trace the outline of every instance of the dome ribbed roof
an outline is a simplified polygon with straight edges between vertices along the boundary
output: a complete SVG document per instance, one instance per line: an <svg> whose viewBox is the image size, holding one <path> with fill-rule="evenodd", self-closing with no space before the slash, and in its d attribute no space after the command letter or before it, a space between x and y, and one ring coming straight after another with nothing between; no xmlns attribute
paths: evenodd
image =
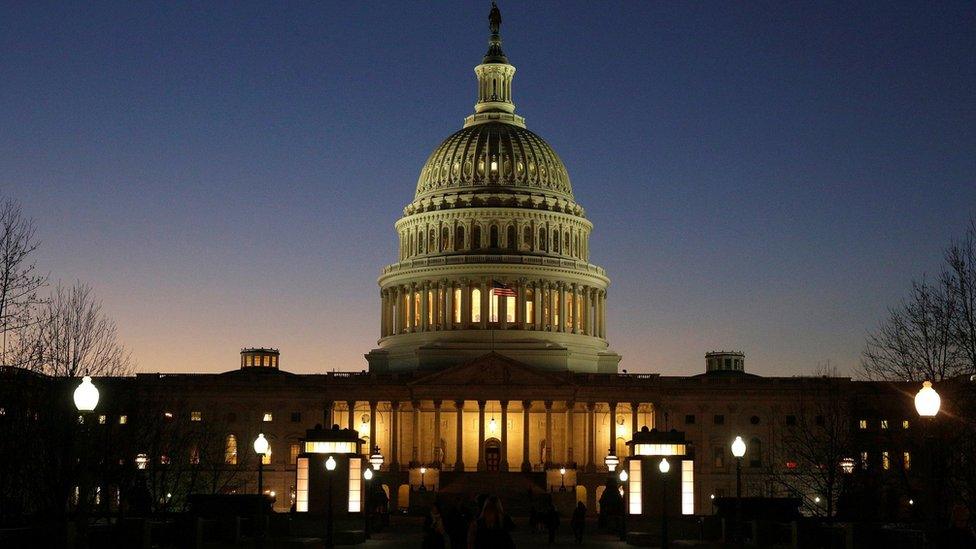
<svg viewBox="0 0 976 549"><path fill-rule="evenodd" d="M572 189L566 169L561 160L545 140L525 128L505 122L487 122L470 125L456 132L441 143L430 156L421 171L417 186L415 200L428 197L463 192L503 192L541 194L560 197L572 201Z"/></svg>

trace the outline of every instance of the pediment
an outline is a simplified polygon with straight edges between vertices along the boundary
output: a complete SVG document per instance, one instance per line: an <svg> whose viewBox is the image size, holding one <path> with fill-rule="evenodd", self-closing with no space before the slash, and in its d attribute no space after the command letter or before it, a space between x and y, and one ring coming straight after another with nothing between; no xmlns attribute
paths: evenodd
<svg viewBox="0 0 976 549"><path fill-rule="evenodd" d="M438 371L411 382L411 385L432 386L551 386L564 384L568 381L557 373L543 371L495 352L491 352L460 364Z"/></svg>

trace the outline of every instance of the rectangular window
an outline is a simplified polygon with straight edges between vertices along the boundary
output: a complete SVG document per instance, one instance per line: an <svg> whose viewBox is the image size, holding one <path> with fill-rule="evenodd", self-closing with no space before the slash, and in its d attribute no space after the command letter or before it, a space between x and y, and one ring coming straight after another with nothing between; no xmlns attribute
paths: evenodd
<svg viewBox="0 0 976 549"><path fill-rule="evenodd" d="M681 465L681 481L682 515L694 515L694 464L692 460L682 460Z"/></svg>
<svg viewBox="0 0 976 549"><path fill-rule="evenodd" d="M882 467L885 471L890 469L890 463L889 452L887 451L883 451L882 454Z"/></svg>
<svg viewBox="0 0 976 549"><path fill-rule="evenodd" d="M263 422L272 422L273 420L273 413L271 412L265 412L263 415Z"/></svg>
<svg viewBox="0 0 976 549"><path fill-rule="evenodd" d="M506 296L506 322L511 323L516 323L516 311L517 305L515 296Z"/></svg>
<svg viewBox="0 0 976 549"><path fill-rule="evenodd" d="M296 499L295 508L296 512L308 512L308 495L309 471L308 458L300 458L297 460L296 485Z"/></svg>
<svg viewBox="0 0 976 549"><path fill-rule="evenodd" d="M269 446L268 451L264 454L263 454L261 458L263 466L264 465L270 465L271 463L272 453L270 445Z"/></svg>
<svg viewBox="0 0 976 549"><path fill-rule="evenodd" d="M825 424L825 420L823 415L817 415L815 418L815 422L817 426L824 426Z"/></svg>
<svg viewBox="0 0 976 549"><path fill-rule="evenodd" d="M355 457L349 458L349 490L348 511L355 513L361 511L362 492L361 487L361 458Z"/></svg>
<svg viewBox="0 0 976 549"><path fill-rule="evenodd" d="M861 464L863 469L867 469L869 465L869 456L868 452L862 450L861 455Z"/></svg>
<svg viewBox="0 0 976 549"><path fill-rule="evenodd" d="M98 418L98 423L103 425L106 424L107 418L107 416L105 415L99 415Z"/></svg>
<svg viewBox="0 0 976 549"><path fill-rule="evenodd" d="M785 422L787 426L795 426L796 424L796 416L794 415L788 415L786 416L786 420Z"/></svg>
<svg viewBox="0 0 976 549"><path fill-rule="evenodd" d="M118 422L120 425L124 425L127 424L127 415L120 415L119 418Z"/></svg>
<svg viewBox="0 0 976 549"><path fill-rule="evenodd" d="M427 313L426 323L429 327L434 324L434 291L430 289L427 293Z"/></svg>
<svg viewBox="0 0 976 549"><path fill-rule="evenodd" d="M724 415L720 414L716 414L713 419L714 424L719 425L723 425L725 420L725 419Z"/></svg>
<svg viewBox="0 0 976 549"><path fill-rule="evenodd" d="M859 421L859 429L863 430L867 430L868 423L866 419L862 419L860 420Z"/></svg>
<svg viewBox="0 0 976 549"><path fill-rule="evenodd" d="M903 453L903 469L907 471L911 469L911 456L910 452L906 451L904 452Z"/></svg>
<svg viewBox="0 0 976 549"><path fill-rule="evenodd" d="M641 459L632 459L627 462L629 469L628 504L629 514L638 515L642 514L642 480Z"/></svg>
<svg viewBox="0 0 976 549"><path fill-rule="evenodd" d="M296 423L302 422L301 421L301 412L292 412L291 415L291 422Z"/></svg>
<svg viewBox="0 0 976 549"><path fill-rule="evenodd" d="M453 322L459 324L461 323L461 303L462 299L461 294L462 291L461 288L455 288L452 306L453 312Z"/></svg>
<svg viewBox="0 0 976 549"><path fill-rule="evenodd" d="M525 315L524 322L527 324L534 324L534 290L530 288L525 290Z"/></svg>
<svg viewBox="0 0 976 549"><path fill-rule="evenodd" d="M695 423L695 415L691 414L685 416L685 423L689 425Z"/></svg>
<svg viewBox="0 0 976 549"><path fill-rule="evenodd" d="M910 425L909 420L903 420L902 424L902 428L905 429L909 429Z"/></svg>
<svg viewBox="0 0 976 549"><path fill-rule="evenodd" d="M190 420L193 422L200 422L202 419L202 412L200 411L191 411Z"/></svg>
<svg viewBox="0 0 976 549"><path fill-rule="evenodd" d="M881 420L880 425L881 429L884 430L888 429L888 421L886 420Z"/></svg>
<svg viewBox="0 0 976 549"><path fill-rule="evenodd" d="M714 459L713 460L713 466L716 468L724 468L724 461L726 453L726 449L722 447L714 447L713 452Z"/></svg>
<svg viewBox="0 0 976 549"><path fill-rule="evenodd" d="M489 322L498 322L499 316L499 296L492 291L489 297Z"/></svg>
<svg viewBox="0 0 976 549"><path fill-rule="evenodd" d="M289 464L295 464L298 458L300 451L300 444L296 443L292 443L290 446L290 457Z"/></svg>

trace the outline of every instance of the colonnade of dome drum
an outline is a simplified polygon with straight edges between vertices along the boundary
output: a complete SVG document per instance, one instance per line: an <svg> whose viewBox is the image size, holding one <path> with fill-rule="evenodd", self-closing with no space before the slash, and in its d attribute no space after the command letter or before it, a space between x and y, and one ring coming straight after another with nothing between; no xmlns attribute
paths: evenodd
<svg viewBox="0 0 976 549"><path fill-rule="evenodd" d="M382 309L382 337L402 334L451 330L527 330L576 334L605 338L606 289L575 282L520 277L514 280L501 277L480 276L449 279L425 280L392 285L381 289Z"/></svg>

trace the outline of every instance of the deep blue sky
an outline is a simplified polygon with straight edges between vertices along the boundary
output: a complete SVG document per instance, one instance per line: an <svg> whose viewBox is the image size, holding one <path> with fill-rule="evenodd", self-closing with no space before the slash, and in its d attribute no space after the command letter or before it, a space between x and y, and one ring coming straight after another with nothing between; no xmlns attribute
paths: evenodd
<svg viewBox="0 0 976 549"><path fill-rule="evenodd" d="M476 96L473 69L486 49L488 2L401 2L306 3L173 2L5 3L0 9L0 194L18 199L38 223L43 245L38 261L54 278L92 283L144 371L220 371L235 368L240 346L279 346L284 368L304 372L366 367L361 355L374 345L378 329L377 273L396 257L393 224L414 192L417 175L429 152L470 114ZM734 348L747 352L747 369L761 374L806 374L828 359L844 372L857 363L865 335L905 293L913 277L937 271L942 249L976 211L976 7L968 3L506 2L502 2L504 49L518 70L513 90L519 114L558 151L568 168L577 198L595 225L590 254L611 275L608 336L630 372L698 373L706 350Z"/></svg>

